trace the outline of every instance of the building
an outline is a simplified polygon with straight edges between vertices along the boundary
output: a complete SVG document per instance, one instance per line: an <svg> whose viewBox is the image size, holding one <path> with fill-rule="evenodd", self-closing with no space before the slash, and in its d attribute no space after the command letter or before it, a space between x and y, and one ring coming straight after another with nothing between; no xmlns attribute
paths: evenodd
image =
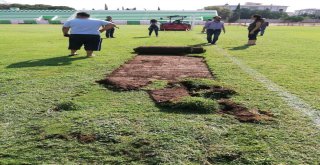
<svg viewBox="0 0 320 165"><path fill-rule="evenodd" d="M114 10L91 10L86 12L90 13L92 18L104 20L108 16L112 16L113 20L116 24L141 25L149 24L151 19L156 19L160 22L168 22L169 20L168 16L174 16L178 15L187 17L183 21L189 22L195 25L198 24L202 24L206 19L211 19L218 14L216 10L198 11L191 10L189 11L170 11L162 10L160 11L156 10L150 11L128 10L120 10L122 11ZM0 10L0 24L12 24L10 23L19 24L43 24L47 23L54 24L60 24L66 21L66 20L73 19L78 11L72 10Z"/></svg>
<svg viewBox="0 0 320 165"><path fill-rule="evenodd" d="M320 16L320 9L303 9L301 10L297 10L295 11L295 15L311 15Z"/></svg>
<svg viewBox="0 0 320 165"><path fill-rule="evenodd" d="M243 5L240 5L241 8L244 8L252 10L269 10L275 12L286 12L288 8L288 6L284 6L274 5L270 4L272 5L264 5L261 3L257 3L247 2ZM232 11L236 9L238 5L232 5L227 4L223 5L219 5L215 7L222 7L230 9Z"/></svg>

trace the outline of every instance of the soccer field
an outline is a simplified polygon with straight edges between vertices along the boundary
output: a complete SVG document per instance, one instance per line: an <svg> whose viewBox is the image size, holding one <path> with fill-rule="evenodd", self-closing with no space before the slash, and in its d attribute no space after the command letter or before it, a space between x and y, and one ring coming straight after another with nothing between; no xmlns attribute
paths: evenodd
<svg viewBox="0 0 320 165"><path fill-rule="evenodd" d="M0 69L0 164L175 164L320 164L320 125L316 123L319 119L316 115L320 110L320 38L319 27L269 27L264 37L258 37L257 46L246 48L247 34L246 27L235 26L227 27L227 33L221 35L218 45L204 47L207 51L204 56L210 69L220 83L232 88L239 93L231 99L248 107L272 112L274 116L272 121L257 123L243 123L228 115L216 114L201 114L186 112L168 111L156 105L145 91L126 91L121 92L107 89L96 83L136 55L132 53L134 47L153 45L170 46L174 45L181 46L202 44L206 42L204 34L200 34L201 27L197 27L191 32L160 32L160 37L147 37L147 26L122 26L116 33L116 39L103 40L102 52L96 52L96 58L85 58L85 53L82 49L79 56L67 58L67 39L61 35L61 26L53 25L0 25L0 48L1 52ZM51 110L63 103L72 103L72 109L60 112ZM301 109L312 112L308 117Z"/></svg>

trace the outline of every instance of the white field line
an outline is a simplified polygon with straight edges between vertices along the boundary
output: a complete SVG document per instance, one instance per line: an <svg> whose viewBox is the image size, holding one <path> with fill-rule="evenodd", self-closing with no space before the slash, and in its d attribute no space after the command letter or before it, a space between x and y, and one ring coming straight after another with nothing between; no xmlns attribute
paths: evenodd
<svg viewBox="0 0 320 165"><path fill-rule="evenodd" d="M245 72L251 76L262 84L270 91L277 93L277 95L281 97L287 104L289 106L294 109L299 111L312 120L316 127L320 129L320 111L313 108L308 104L298 97L293 94L292 94L280 86L273 82L263 75L262 74L246 65L240 60L230 55L223 49L216 46L214 47L219 51L226 57L229 59L240 68Z"/></svg>

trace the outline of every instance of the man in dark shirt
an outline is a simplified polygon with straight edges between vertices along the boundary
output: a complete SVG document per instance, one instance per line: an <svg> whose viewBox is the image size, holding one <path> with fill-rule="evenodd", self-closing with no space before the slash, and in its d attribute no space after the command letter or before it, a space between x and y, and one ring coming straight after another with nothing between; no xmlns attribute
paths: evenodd
<svg viewBox="0 0 320 165"><path fill-rule="evenodd" d="M260 34L260 36L263 36L267 27L269 26L269 22L265 21L265 18L264 20L263 18L264 22L261 26L260 31L261 29Z"/></svg>
<svg viewBox="0 0 320 165"><path fill-rule="evenodd" d="M106 32L106 38L116 38L114 36L115 28L110 28L112 29L108 29ZM112 17L111 16L107 16L106 21L113 23L112 21Z"/></svg>
<svg viewBox="0 0 320 165"><path fill-rule="evenodd" d="M157 24L159 22L155 19L151 19L153 20L150 20L149 35L150 38L151 36L153 31L155 31L156 37L158 37L158 34L159 28Z"/></svg>

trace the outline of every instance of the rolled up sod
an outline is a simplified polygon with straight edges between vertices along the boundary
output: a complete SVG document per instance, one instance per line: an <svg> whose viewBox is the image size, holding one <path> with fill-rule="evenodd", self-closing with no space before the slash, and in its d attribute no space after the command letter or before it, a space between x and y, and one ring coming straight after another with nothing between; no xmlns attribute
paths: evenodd
<svg viewBox="0 0 320 165"><path fill-rule="evenodd" d="M179 46L142 46L134 49L135 53L142 55L178 55L193 54L197 54L204 53L205 51L205 49L201 47L180 46Z"/></svg>

